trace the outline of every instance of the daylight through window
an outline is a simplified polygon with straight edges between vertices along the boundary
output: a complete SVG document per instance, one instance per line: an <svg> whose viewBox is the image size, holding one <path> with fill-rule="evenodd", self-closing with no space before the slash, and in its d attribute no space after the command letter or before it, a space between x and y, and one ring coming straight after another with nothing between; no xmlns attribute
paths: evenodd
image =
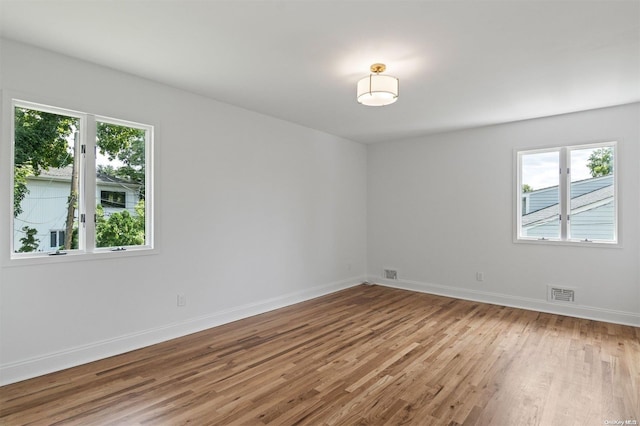
<svg viewBox="0 0 640 426"><path fill-rule="evenodd" d="M588 243L613 243L617 242L616 160L616 142L609 143L517 152L518 175L517 184L517 239L522 240L555 241L568 241Z"/></svg>
<svg viewBox="0 0 640 426"><path fill-rule="evenodd" d="M14 258L67 253L87 253L128 249L135 250L152 248L149 176L153 130L151 126L111 119L18 101L14 101L13 180L13 234L11 251Z"/></svg>

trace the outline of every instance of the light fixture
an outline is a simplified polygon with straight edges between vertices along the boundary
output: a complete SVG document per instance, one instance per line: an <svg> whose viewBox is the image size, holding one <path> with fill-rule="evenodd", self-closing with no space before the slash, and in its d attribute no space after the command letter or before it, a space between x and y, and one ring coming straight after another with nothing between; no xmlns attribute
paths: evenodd
<svg viewBox="0 0 640 426"><path fill-rule="evenodd" d="M357 99L358 103L368 106L385 106L393 103L397 101L399 90L399 81L396 77L385 75L379 75L386 70L385 64L377 63L370 66L371 74L357 82Z"/></svg>

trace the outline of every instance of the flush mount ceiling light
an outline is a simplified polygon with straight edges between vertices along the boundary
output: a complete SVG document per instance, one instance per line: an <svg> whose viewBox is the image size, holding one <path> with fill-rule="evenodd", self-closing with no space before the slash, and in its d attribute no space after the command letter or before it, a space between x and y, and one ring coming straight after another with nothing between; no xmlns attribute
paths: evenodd
<svg viewBox="0 0 640 426"><path fill-rule="evenodd" d="M357 99L358 103L368 106L385 106L393 103L397 101L399 90L399 81L396 77L385 75L379 75L386 70L385 64L377 63L370 66L371 74L357 82Z"/></svg>

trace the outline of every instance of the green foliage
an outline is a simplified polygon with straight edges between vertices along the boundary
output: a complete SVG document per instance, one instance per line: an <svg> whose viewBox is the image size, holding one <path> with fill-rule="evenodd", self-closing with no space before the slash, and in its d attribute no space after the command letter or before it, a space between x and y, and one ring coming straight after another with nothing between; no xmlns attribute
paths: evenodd
<svg viewBox="0 0 640 426"><path fill-rule="evenodd" d="M106 123L99 122L97 125L97 145L100 153L107 156L110 161L117 159L124 165L116 169L110 166L103 167L98 171L110 176L125 179L140 185L139 199L144 199L145 167L145 140L146 134L144 130L138 129Z"/></svg>
<svg viewBox="0 0 640 426"><path fill-rule="evenodd" d="M17 217L22 211L21 203L24 198L29 192L26 183L26 177L33 175L33 171L31 167L26 165L21 165L14 168L14 197L13 201L14 205L14 217Z"/></svg>
<svg viewBox="0 0 640 426"><path fill-rule="evenodd" d="M128 127L98 122L96 144L99 151L110 159L119 161L119 167L108 166L99 166L98 173L127 181L140 186L139 200L135 215L125 210L116 212L106 218L102 206L97 206L96 243L98 247L114 247L136 245L141 245L145 243L144 187L145 183L145 145L146 131ZM23 213L21 204L28 193L27 180L29 176L37 176L44 170L51 168L63 168L73 163L73 150L69 142L71 135L78 129L79 123L75 118L23 108L15 108L14 189L14 218ZM34 251L38 248L37 229L25 227L20 252ZM67 223L67 233L73 227L71 248L78 248L78 225ZM69 209L77 207L77 194L72 186L68 201Z"/></svg>
<svg viewBox="0 0 640 426"><path fill-rule="evenodd" d="M29 228L28 226L23 226L22 230L26 235L20 239L22 246L16 251L20 253L33 252L37 250L39 246L39 239L35 238L35 236L37 233L37 229L33 228Z"/></svg>
<svg viewBox="0 0 640 426"><path fill-rule="evenodd" d="M71 117L22 108L15 108L15 133L14 166L30 166L36 176L42 171L51 167L61 168L73 163L73 154L70 149L67 138L72 134L77 125L77 120Z"/></svg>
<svg viewBox="0 0 640 426"><path fill-rule="evenodd" d="M110 165L97 165L97 174L107 176L113 178L117 178L117 172L119 171L112 166Z"/></svg>
<svg viewBox="0 0 640 426"><path fill-rule="evenodd" d="M64 167L72 163L73 156L68 144L67 138L72 134L78 121L71 117L22 108L15 108L15 115L14 178L14 218L22 212L21 202L28 193L26 185L26 177L30 175L39 175L42 170L46 170L51 167L58 168Z"/></svg>
<svg viewBox="0 0 640 426"><path fill-rule="evenodd" d="M595 177L606 176L613 172L613 152L611 147L607 147L594 150L592 154L589 156L587 166L590 170L591 176L595 178Z"/></svg>
<svg viewBox="0 0 640 426"><path fill-rule="evenodd" d="M71 249L78 249L79 247L79 237L77 223L74 223L73 231L72 232ZM61 246L60 249L63 250L65 246Z"/></svg>
<svg viewBox="0 0 640 426"><path fill-rule="evenodd" d="M109 219L105 218L104 210L102 206L98 205L96 211L97 216L96 233L96 247L115 247L137 245L143 245L145 242L145 213L144 201L142 200L135 206L136 215L132 215L126 210L110 214Z"/></svg>
<svg viewBox="0 0 640 426"><path fill-rule="evenodd" d="M522 187L522 192L525 193L533 192L535 190L528 184L523 184Z"/></svg>

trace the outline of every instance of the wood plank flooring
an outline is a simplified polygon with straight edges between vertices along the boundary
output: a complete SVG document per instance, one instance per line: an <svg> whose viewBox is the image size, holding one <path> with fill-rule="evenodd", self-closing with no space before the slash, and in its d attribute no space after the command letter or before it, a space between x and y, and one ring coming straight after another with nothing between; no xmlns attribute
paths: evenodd
<svg viewBox="0 0 640 426"><path fill-rule="evenodd" d="M0 424L7 425L295 425L516 425L603 425L615 420L640 425L640 328L631 327L446 298L382 287L362 285L320 298L107 359L0 388Z"/></svg>

